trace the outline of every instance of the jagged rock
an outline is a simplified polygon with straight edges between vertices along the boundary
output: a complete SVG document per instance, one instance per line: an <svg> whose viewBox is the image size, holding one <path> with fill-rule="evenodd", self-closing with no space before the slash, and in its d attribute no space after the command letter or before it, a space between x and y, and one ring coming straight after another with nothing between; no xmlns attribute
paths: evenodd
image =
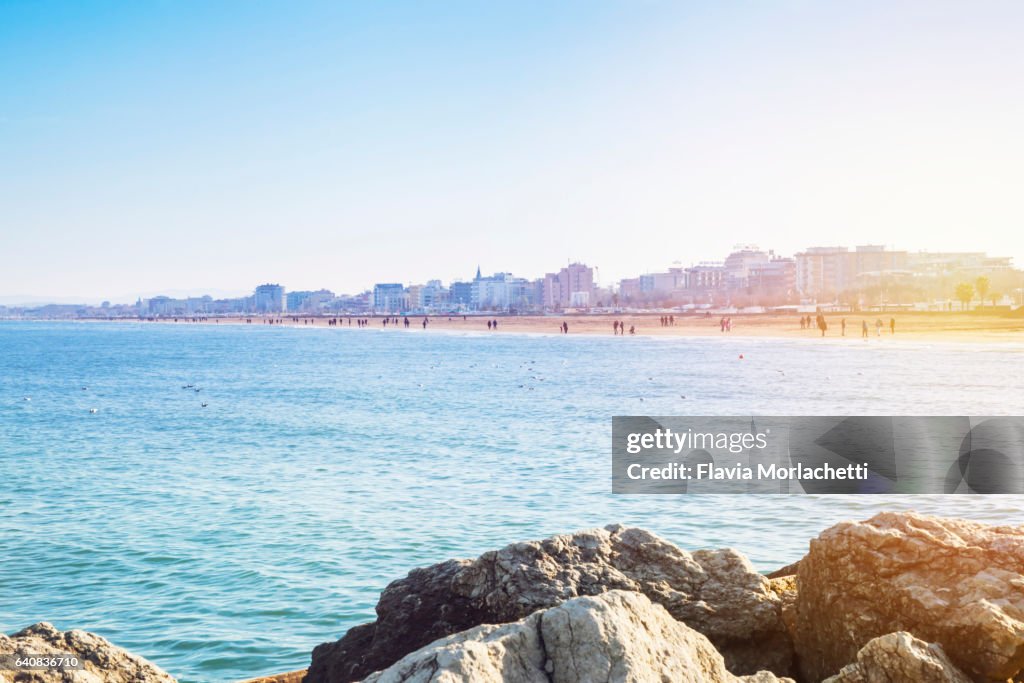
<svg viewBox="0 0 1024 683"><path fill-rule="evenodd" d="M363 683L571 683L660 683L667 681L682 683L772 683L781 680L766 671L755 676L739 678L728 672L723 659L707 638L672 618L665 609L638 593L615 590L593 597L575 598L511 624L480 626L437 641L405 657L382 672L371 674Z"/></svg>
<svg viewBox="0 0 1024 683"><path fill-rule="evenodd" d="M939 643L952 662L975 681L1004 681L1018 675L1024 665L1024 534L1023 527L992 527L969 522L903 513L882 513L862 523L847 522L831 527L811 542L809 554L799 563L797 580L795 644L803 677L814 682L840 671L871 639L896 631L906 631L927 642Z"/></svg>
<svg viewBox="0 0 1024 683"><path fill-rule="evenodd" d="M352 628L341 640L315 647L306 683L348 683L387 667L410 652L440 638L480 625L510 622L579 596L594 595L617 589L639 592L665 607L672 616L707 636L724 656L729 671L742 675L766 669L785 676L792 667L792 647L781 620L781 599L770 588L768 579L755 572L745 557L732 550L687 552L643 529L613 526L534 542L517 543L474 560L454 560L416 570L385 588L377 605L377 621Z"/></svg>
<svg viewBox="0 0 1024 683"><path fill-rule="evenodd" d="M59 631L49 623L40 622L10 636L0 634L0 655L49 655L68 654L76 656L83 663L83 669L75 671L42 670L36 671L0 671L0 681L23 683L175 683L175 679L155 665L116 646L100 636L80 630Z"/></svg>
<svg viewBox="0 0 1024 683"><path fill-rule="evenodd" d="M306 669L289 672L246 680L242 683L302 683L306 673Z"/></svg>
<svg viewBox="0 0 1024 683"><path fill-rule="evenodd" d="M916 683L970 683L970 679L952 663L938 644L930 644L913 637L909 632L898 632L872 639L858 652L857 661L844 667L837 675L826 679L825 683L892 683L896 681L912 681Z"/></svg>
<svg viewBox="0 0 1024 683"><path fill-rule="evenodd" d="M799 567L799 560L767 574L767 578L774 579L782 578L796 575Z"/></svg>
<svg viewBox="0 0 1024 683"><path fill-rule="evenodd" d="M780 610L781 620L791 643L796 629L796 602L798 593L796 577L792 575L785 575L778 578L769 579L769 588L779 597L781 605Z"/></svg>

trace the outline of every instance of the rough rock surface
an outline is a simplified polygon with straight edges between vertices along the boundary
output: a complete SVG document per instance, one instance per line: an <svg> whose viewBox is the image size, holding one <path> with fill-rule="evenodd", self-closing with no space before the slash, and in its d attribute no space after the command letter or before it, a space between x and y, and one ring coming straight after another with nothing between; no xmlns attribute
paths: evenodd
<svg viewBox="0 0 1024 683"><path fill-rule="evenodd" d="M302 683L307 670L298 670L290 672L251 679L242 683Z"/></svg>
<svg viewBox="0 0 1024 683"><path fill-rule="evenodd" d="M104 638L84 631L72 630L61 632L49 623L40 622L10 636L0 635L0 655L18 654L46 655L73 654L83 663L84 669L60 672L56 670L24 671L0 671L0 681L22 683L174 683L175 679L155 665L112 644Z"/></svg>
<svg viewBox="0 0 1024 683"><path fill-rule="evenodd" d="M830 676L855 659L859 650L875 637L905 630L924 641L940 644L950 660L974 681L1005 681L1018 675L1024 665L1024 534L1023 527L992 527L969 522L903 513L882 513L865 522L838 524L811 541L809 554L799 563L795 621L795 644L803 677L814 682Z"/></svg>
<svg viewBox="0 0 1024 683"><path fill-rule="evenodd" d="M485 625L442 639L408 655L384 671L370 675L364 683L590 683L598 681L613 683L661 683L666 680L681 683L731 683L737 681L768 683L780 680L768 672L740 679L728 672L723 659L707 638L672 618L664 609L639 593L615 590L598 596L573 599L546 610L535 612L523 620L502 625Z"/></svg>
<svg viewBox="0 0 1024 683"><path fill-rule="evenodd" d="M857 661L844 667L837 675L828 679L823 683L892 683L896 681L912 681L916 683L970 683L970 679L951 662L939 645L926 643L905 632L898 632L875 638L862 648L857 656Z"/></svg>
<svg viewBox="0 0 1024 683"><path fill-rule="evenodd" d="M782 578L796 575L799 567L799 560L767 574L766 577L772 579Z"/></svg>
<svg viewBox="0 0 1024 683"><path fill-rule="evenodd" d="M574 598L618 589L639 592L665 607L672 616L707 636L724 656L729 670L740 675L767 669L783 675L792 669L792 647L781 620L781 599L740 553L730 550L687 552L640 528L610 527L513 545L486 553L476 560L454 560L416 570L385 588L376 608L377 621L352 628L340 641L323 644L314 649L306 683L348 683L387 667L414 650L443 637L480 625L511 622Z"/></svg>

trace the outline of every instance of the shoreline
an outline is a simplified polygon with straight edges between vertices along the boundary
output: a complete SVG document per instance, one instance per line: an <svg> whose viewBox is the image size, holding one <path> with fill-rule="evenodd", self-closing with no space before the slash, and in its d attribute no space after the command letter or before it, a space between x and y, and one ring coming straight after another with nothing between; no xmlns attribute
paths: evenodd
<svg viewBox="0 0 1024 683"><path fill-rule="evenodd" d="M720 324L722 316L677 315L674 323L663 327L657 314L601 315L453 316L409 315L410 326L405 329L402 316L390 316L399 320L398 324L383 325L382 321L389 316L243 316L136 319L123 318L113 319L91 318L65 319L9 319L0 322L36 322L125 323L165 325L199 325L268 326L268 320L275 320L273 324L291 328L338 329L416 333L471 333L484 335L515 334L554 336L611 336L657 338L728 338L732 337L834 342L889 342L914 341L988 343L1024 342L1024 316L1000 315L971 312L909 312L898 314L837 314L825 316L829 327L823 337L817 328L800 329L800 316L769 314L736 314L724 317L731 319L731 330L723 331ZM361 317L370 321L364 329L348 323ZM615 334L612 325L617 320L622 322L626 334ZM497 330L490 331L486 326L488 320L498 320ZM868 322L868 337L862 337L861 321ZM563 334L559 328L564 321L568 326L568 333ZM875 320L883 320L882 330L876 330ZM895 333L890 328L891 319L896 319ZM845 317L847 324L844 336L841 323ZM425 316L429 322L425 330L422 325ZM338 325L329 325L332 319L338 320Z"/></svg>

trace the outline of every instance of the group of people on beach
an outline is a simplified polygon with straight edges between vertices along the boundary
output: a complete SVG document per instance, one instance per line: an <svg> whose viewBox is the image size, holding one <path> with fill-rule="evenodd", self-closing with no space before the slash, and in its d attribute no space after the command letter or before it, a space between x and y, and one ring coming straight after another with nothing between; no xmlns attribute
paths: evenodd
<svg viewBox="0 0 1024 683"><path fill-rule="evenodd" d="M828 324L823 314L819 313L813 318L809 315L800 317L800 326L802 330L816 328L821 331L821 336L824 337L828 328ZM881 330L886 326L881 318L877 318L874 324L876 336L881 336ZM861 328L861 336L865 339L869 337L869 328L867 320L863 318ZM845 336L847 325L846 317L840 320L841 332L841 336ZM895 334L896 321L894 317L891 317L889 323L890 333Z"/></svg>
<svg viewBox="0 0 1024 683"><path fill-rule="evenodd" d="M732 332L732 322L731 317L726 317L722 316L720 320L720 332Z"/></svg>
<svg viewBox="0 0 1024 683"><path fill-rule="evenodd" d="M621 321L617 320L613 322L613 334L618 335L625 335L625 324ZM634 335L635 333L635 326L631 325L629 329L629 334ZM674 325L674 318L673 323Z"/></svg>
<svg viewBox="0 0 1024 683"><path fill-rule="evenodd" d="M662 327L673 326L675 325L675 319L674 315L670 315L666 316L660 316L660 324Z"/></svg>
<svg viewBox="0 0 1024 683"><path fill-rule="evenodd" d="M487 327L489 331L496 331L498 327L498 323L497 319L492 319L487 321Z"/></svg>

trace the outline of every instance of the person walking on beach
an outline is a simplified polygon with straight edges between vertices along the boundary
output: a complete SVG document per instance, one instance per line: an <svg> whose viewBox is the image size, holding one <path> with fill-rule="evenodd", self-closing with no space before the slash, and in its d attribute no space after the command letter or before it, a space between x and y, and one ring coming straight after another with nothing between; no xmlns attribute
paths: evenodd
<svg viewBox="0 0 1024 683"><path fill-rule="evenodd" d="M879 317L879 319L876 319L875 327L876 331L876 336L880 336L880 332L883 326L884 326L882 321Z"/></svg>
<svg viewBox="0 0 1024 683"><path fill-rule="evenodd" d="M826 333L828 327L824 315L819 313L817 317L817 325L821 332L821 336L824 337Z"/></svg>
<svg viewBox="0 0 1024 683"><path fill-rule="evenodd" d="M630 334L633 335L635 334L635 326L633 325L631 325L630 330Z"/></svg>
<svg viewBox="0 0 1024 683"><path fill-rule="evenodd" d="M867 339L869 335L868 330L868 325L866 321L867 320L862 320L862 338Z"/></svg>
<svg viewBox="0 0 1024 683"><path fill-rule="evenodd" d="M891 317L890 322L890 328L891 334L895 334L895 330L896 322L894 317Z"/></svg>
<svg viewBox="0 0 1024 683"><path fill-rule="evenodd" d="M498 327L498 322L495 318L493 321L493 329L496 331Z"/></svg>
<svg viewBox="0 0 1024 683"><path fill-rule="evenodd" d="M567 334L568 332L568 326L567 322L563 322L562 326L563 334Z"/></svg>
<svg viewBox="0 0 1024 683"><path fill-rule="evenodd" d="M845 318L841 318L841 336L845 336L846 324L846 322Z"/></svg>
<svg viewBox="0 0 1024 683"><path fill-rule="evenodd" d="M613 321L613 335L617 335L618 333L618 321Z"/></svg>
<svg viewBox="0 0 1024 683"><path fill-rule="evenodd" d="M492 324L490 320L488 320L487 323L487 327L489 331L492 329Z"/></svg>

